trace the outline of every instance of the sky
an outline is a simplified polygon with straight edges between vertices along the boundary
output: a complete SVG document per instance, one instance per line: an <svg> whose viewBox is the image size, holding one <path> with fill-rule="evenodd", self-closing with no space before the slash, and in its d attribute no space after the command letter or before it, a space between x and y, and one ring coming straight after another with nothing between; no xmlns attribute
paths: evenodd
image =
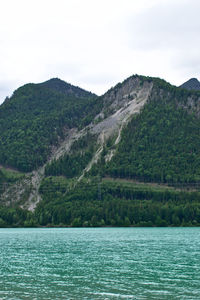
<svg viewBox="0 0 200 300"><path fill-rule="evenodd" d="M174 85L179 85L193 77L200 79L200 0L194 0L16 0L0 0L0 103L4 102L5 96L11 96L15 89L29 82L38 83L57 77L65 81L100 95L104 93L110 88L133 74L137 74L162 78Z"/></svg>

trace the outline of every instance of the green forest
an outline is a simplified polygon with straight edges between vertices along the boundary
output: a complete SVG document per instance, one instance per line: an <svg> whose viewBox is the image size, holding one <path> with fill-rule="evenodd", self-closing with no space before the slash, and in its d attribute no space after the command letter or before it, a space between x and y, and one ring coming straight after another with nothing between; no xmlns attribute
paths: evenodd
<svg viewBox="0 0 200 300"><path fill-rule="evenodd" d="M23 226L27 227L38 226L89 227L114 226L145 226L149 227L156 226L200 226L200 205L199 201L200 191L193 191L179 190L164 186L153 186L146 184L138 184L120 180L106 179L100 180L97 178L92 181L85 181L73 187L73 183L63 177L47 177L43 182L40 188L43 199L37 207L34 213L13 207L11 208L0 207L0 226L5 227L14 226L18 227Z"/></svg>
<svg viewBox="0 0 200 300"><path fill-rule="evenodd" d="M91 160L96 149L96 136L89 133L88 133L79 139L74 142L71 148L70 153L63 155L60 159L51 161L51 163L47 164L45 168L45 175L48 176L57 176L62 175L68 178L72 178L81 175L81 173Z"/></svg>
<svg viewBox="0 0 200 300"><path fill-rule="evenodd" d="M140 114L133 118L123 132L121 140L116 154L110 163L105 166L105 172L111 176L115 177L134 178L143 181L170 183L191 183L200 181L200 120L192 114L188 114L183 108L176 109L175 104L169 104L164 106L160 103L153 102L148 104Z"/></svg>
<svg viewBox="0 0 200 300"><path fill-rule="evenodd" d="M15 91L12 97L7 99L0 107L0 162L5 166L13 167L23 172L29 172L44 164L51 152L52 146L58 145L59 141L64 138L66 130L74 127L81 128L89 124L99 110L100 101L98 102L97 97L88 92L88 97L84 94L78 97L72 93L66 94L45 86L37 84L28 84Z"/></svg>

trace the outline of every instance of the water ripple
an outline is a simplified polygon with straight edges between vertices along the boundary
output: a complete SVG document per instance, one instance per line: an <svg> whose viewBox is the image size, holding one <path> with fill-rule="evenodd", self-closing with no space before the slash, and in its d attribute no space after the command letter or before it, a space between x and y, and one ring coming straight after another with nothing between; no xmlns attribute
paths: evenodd
<svg viewBox="0 0 200 300"><path fill-rule="evenodd" d="M157 299L199 299L200 291L200 249L199 245L200 237L200 228L94 228L70 229L0 229L0 299L77 299Z"/></svg>

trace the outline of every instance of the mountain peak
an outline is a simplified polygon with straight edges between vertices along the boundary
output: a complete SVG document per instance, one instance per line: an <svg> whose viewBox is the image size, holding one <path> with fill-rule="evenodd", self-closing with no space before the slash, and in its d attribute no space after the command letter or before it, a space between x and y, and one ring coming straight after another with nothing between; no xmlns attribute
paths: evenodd
<svg viewBox="0 0 200 300"><path fill-rule="evenodd" d="M183 88L190 90L200 90L200 83L197 78L192 78L190 79L181 85L180 87Z"/></svg>
<svg viewBox="0 0 200 300"><path fill-rule="evenodd" d="M86 97L97 96L93 94L92 93L85 90L76 86L71 85L71 84L64 81L58 78L52 78L38 85L55 91L69 96L70 95L74 95L78 97Z"/></svg>

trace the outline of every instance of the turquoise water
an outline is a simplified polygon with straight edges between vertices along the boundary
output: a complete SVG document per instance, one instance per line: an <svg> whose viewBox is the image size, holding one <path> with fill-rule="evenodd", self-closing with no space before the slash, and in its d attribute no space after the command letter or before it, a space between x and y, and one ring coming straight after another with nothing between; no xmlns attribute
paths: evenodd
<svg viewBox="0 0 200 300"><path fill-rule="evenodd" d="M200 299L200 228L79 228L63 228L61 229L0 229L0 299L122 299Z"/></svg>

